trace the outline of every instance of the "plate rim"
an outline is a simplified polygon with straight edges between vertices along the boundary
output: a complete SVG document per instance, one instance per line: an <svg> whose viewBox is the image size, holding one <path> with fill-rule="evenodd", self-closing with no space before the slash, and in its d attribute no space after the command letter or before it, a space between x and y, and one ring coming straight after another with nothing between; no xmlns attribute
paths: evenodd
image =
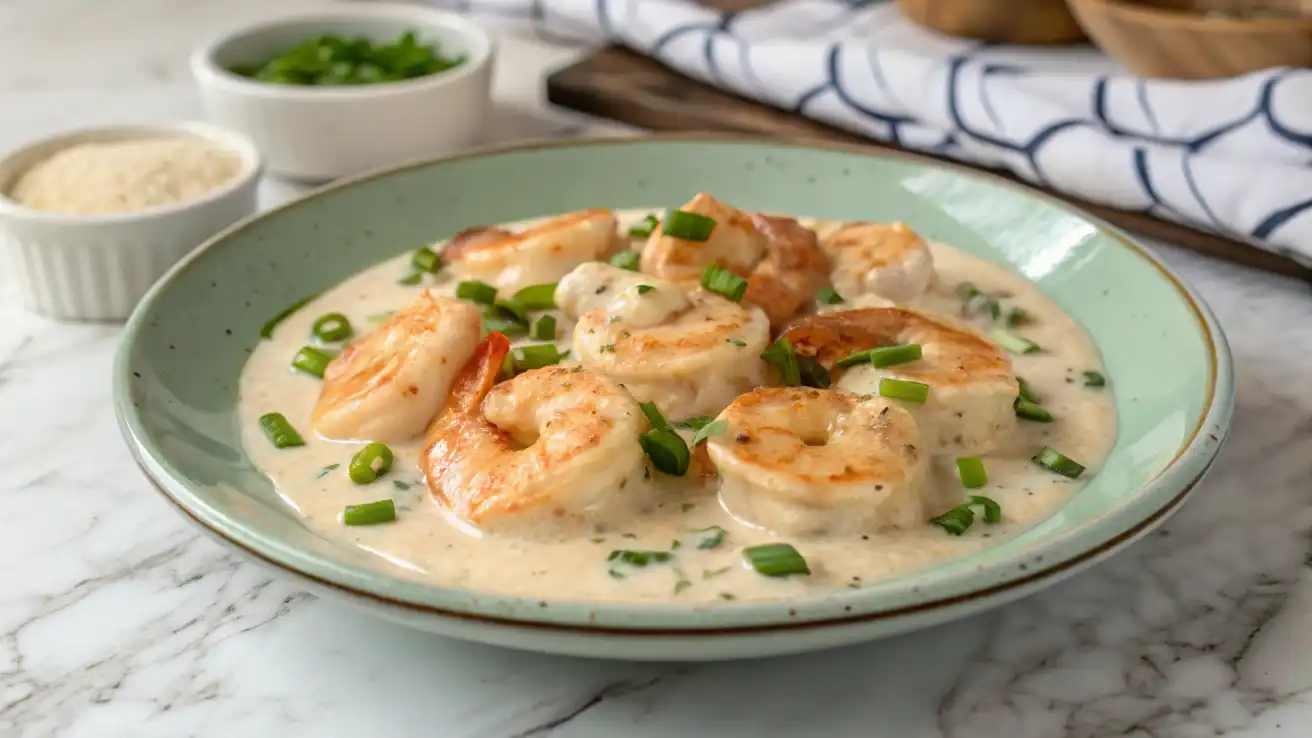
<svg viewBox="0 0 1312 738"><path fill-rule="evenodd" d="M1029 186L973 168L920 155L803 137L776 137L696 132L531 140L482 147L452 154L412 159L329 183L273 208L245 217L205 241L172 267L142 298L125 325L113 364L113 401L119 428L133 458L148 480L178 511L217 538L272 567L336 591L414 613L493 625L585 634L633 636L728 636L847 626L911 616L1005 596L1009 592L1060 578L1129 544L1177 510L1212 465L1229 429L1234 403L1233 367L1228 343L1212 311L1169 267L1121 229L1069 202ZM241 529L243 524L207 503L184 476L168 469L159 450L146 443L142 419L132 402L130 355L145 327L145 315L174 279L229 236L275 214L313 201L326 194L399 173L464 160L525 151L668 142L681 143L740 144L837 152L908 163L1001 187L1042 202L1081 219L1151 265L1184 300L1209 351L1205 401L1193 428L1172 459L1125 502L1045 543L1040 551L1064 547L1067 554L1031 568L1023 567L986 586L963 585L954 593L880 608L878 591L859 590L817 594L803 599L719 604L606 602L526 597L412 581L375 571L361 571L355 584L340 579L354 567L300 549L298 563L268 536ZM463 594L471 601L464 607L442 606L385 591L395 585L434 593ZM634 625L621 623L652 614L668 619L695 621L719 615L730 624ZM799 618L795 607L826 602L844 610L837 615ZM1131 516L1079 546L1076 534L1104 526L1111 515ZM1178 489L1167 501L1132 516L1133 508L1166 493L1162 489ZM1033 554L1033 549L992 565L1012 564ZM972 572L960 572L942 578L967 580ZM493 614L492 609L511 610L513 615ZM575 616L561 616L565 610L580 610Z"/></svg>

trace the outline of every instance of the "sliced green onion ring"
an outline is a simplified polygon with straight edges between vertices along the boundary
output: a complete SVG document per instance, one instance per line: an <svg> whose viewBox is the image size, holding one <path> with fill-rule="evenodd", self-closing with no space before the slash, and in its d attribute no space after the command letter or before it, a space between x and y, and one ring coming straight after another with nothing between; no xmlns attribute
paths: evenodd
<svg viewBox="0 0 1312 738"><path fill-rule="evenodd" d="M726 419L719 419L708 423L696 430L691 444L694 446L711 437L722 435L727 431L728 423Z"/></svg>
<svg viewBox="0 0 1312 738"><path fill-rule="evenodd" d="M371 483L384 474L390 469L394 461L394 455L390 448L382 443L375 442L367 445L359 451L352 457L348 466L348 476L354 483L363 485Z"/></svg>
<svg viewBox="0 0 1312 738"><path fill-rule="evenodd" d="M323 377L328 365L334 357L334 355L319 349L309 346L304 346L295 355L291 363L292 367L302 372L319 378Z"/></svg>
<svg viewBox="0 0 1312 738"><path fill-rule="evenodd" d="M716 221L709 217L696 213L680 210L673 210L666 215L662 225L662 235L688 241L703 242L709 239L716 225Z"/></svg>
<svg viewBox="0 0 1312 738"><path fill-rule="evenodd" d="M515 348L510 352L513 357L515 373L527 371L557 364L566 354L561 353L554 343L546 343Z"/></svg>
<svg viewBox="0 0 1312 738"><path fill-rule="evenodd" d="M1022 337L1004 330L993 330L989 335L997 344L1010 353L1021 355L1041 351L1040 346Z"/></svg>
<svg viewBox="0 0 1312 738"><path fill-rule="evenodd" d="M1104 375L1097 371L1083 371L1084 382L1084 386L1089 387L1104 387L1106 384L1106 380Z"/></svg>
<svg viewBox="0 0 1312 738"><path fill-rule="evenodd" d="M342 520L343 524L353 526L377 524L394 521L396 517L395 503L391 498L371 502L348 506L343 510Z"/></svg>
<svg viewBox="0 0 1312 738"><path fill-rule="evenodd" d="M1053 422L1053 417L1051 413L1036 403L1018 397L1014 404L1015 413L1018 417L1036 422L1049 423Z"/></svg>
<svg viewBox="0 0 1312 738"><path fill-rule="evenodd" d="M816 298L819 303L830 305L841 304L845 303L844 298L831 286L827 286L818 291Z"/></svg>
<svg viewBox="0 0 1312 738"><path fill-rule="evenodd" d="M657 469L672 476L686 476L690 463L690 452L683 438L669 428L656 428L645 432L639 436L640 445Z"/></svg>
<svg viewBox="0 0 1312 738"><path fill-rule="evenodd" d="M527 310L535 311L546 310L553 310L557 307L554 299L557 283L547 283L525 287L516 292L512 301Z"/></svg>
<svg viewBox="0 0 1312 738"><path fill-rule="evenodd" d="M923 359L923 350L921 344L902 345L876 348L869 351L871 365L877 368L884 368Z"/></svg>
<svg viewBox="0 0 1312 738"><path fill-rule="evenodd" d="M653 214L649 214L639 223L629 228L628 235L634 238L644 238L649 237L660 224L660 220Z"/></svg>
<svg viewBox="0 0 1312 738"><path fill-rule="evenodd" d="M276 448L287 448L304 446L305 442L283 414L274 412L262 415L258 421L262 430Z"/></svg>
<svg viewBox="0 0 1312 738"><path fill-rule="evenodd" d="M353 334L353 329L347 317L338 311L320 316L313 324L312 332L315 337L324 342L339 342L349 339Z"/></svg>
<svg viewBox="0 0 1312 738"><path fill-rule="evenodd" d="M556 337L556 330L557 326L555 317L550 315L543 315L534 322L530 330L530 337L536 340L554 341Z"/></svg>
<svg viewBox="0 0 1312 738"><path fill-rule="evenodd" d="M930 389L929 385L917 382L890 378L881 378L878 386L879 396L917 403L923 403L927 401Z"/></svg>
<svg viewBox="0 0 1312 738"><path fill-rule="evenodd" d="M744 548L743 553L748 562L756 572L765 576L780 577L798 574L809 575L811 572L804 558L790 543L772 543Z"/></svg>
<svg viewBox="0 0 1312 738"><path fill-rule="evenodd" d="M476 303L487 305L491 305L496 301L497 289L491 285L477 280L461 281L457 286L456 293L456 298L469 300Z"/></svg>
<svg viewBox="0 0 1312 738"><path fill-rule="evenodd" d="M709 291L720 295L734 302L740 302L743 298L748 286L747 280L734 272L714 264L710 264L704 269L701 280L702 287Z"/></svg>
<svg viewBox="0 0 1312 738"><path fill-rule="evenodd" d="M959 476L963 486L968 489L973 489L981 487L987 484L987 474L982 460L977 457L963 457L956 460Z"/></svg>
<svg viewBox="0 0 1312 738"><path fill-rule="evenodd" d="M440 256L428 247L422 247L416 250L412 256L411 263L412 268L418 272L435 273L439 272L443 265Z"/></svg>
<svg viewBox="0 0 1312 738"><path fill-rule="evenodd" d="M1056 473L1071 479L1076 479L1085 471L1085 467L1061 453L1050 447L1045 447L1032 458L1035 463Z"/></svg>

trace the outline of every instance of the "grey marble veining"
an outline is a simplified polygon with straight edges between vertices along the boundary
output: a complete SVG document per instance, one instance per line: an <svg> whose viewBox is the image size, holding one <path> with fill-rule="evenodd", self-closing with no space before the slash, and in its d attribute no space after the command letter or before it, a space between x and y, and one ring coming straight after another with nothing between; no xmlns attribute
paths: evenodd
<svg viewBox="0 0 1312 738"><path fill-rule="evenodd" d="M1211 304L1229 335L1237 364L1239 404L1231 437L1213 472L1182 511L1157 533L1069 582L993 613L881 643L768 661L694 666L614 663L533 655L450 641L380 622L341 605L316 599L200 537L143 481L120 440L110 404L109 377L118 326L59 325L23 313L0 297L0 687L0 736L98 738L414 736L600 738L619 736L896 736L900 738L1192 738L1226 735L1267 738L1312 736L1312 576L1307 567L1312 516L1312 299L1306 286L1163 247L1162 252ZM0 0L0 147L52 129L103 120L195 117L199 109L179 65L193 42L218 21L269 10L255 0L120 0ZM579 134L597 129L542 107L539 76L572 52L506 38L498 81L498 137ZM272 183L262 193L267 204L291 197L295 189Z"/></svg>

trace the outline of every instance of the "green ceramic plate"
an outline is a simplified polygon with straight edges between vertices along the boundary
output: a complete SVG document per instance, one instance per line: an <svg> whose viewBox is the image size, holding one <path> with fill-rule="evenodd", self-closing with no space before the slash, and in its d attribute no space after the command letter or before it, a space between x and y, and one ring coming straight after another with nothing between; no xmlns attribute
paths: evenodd
<svg viewBox="0 0 1312 738"><path fill-rule="evenodd" d="M1048 586L1143 534L1176 509L1212 462L1229 424L1233 402L1230 356L1211 313L1169 270L1115 228L1065 204L1002 180L920 159L834 146L770 143L707 137L663 137L521 146L407 165L338 184L231 228L193 253L152 290L129 321L115 367L115 400L124 436L143 469L169 502L218 539L314 587L412 625L459 637L546 651L627 658L712 659L794 652L878 637L959 617ZM802 601L705 607L540 602L422 584L393 577L370 555L312 532L286 507L242 451L234 415L239 374L265 320L299 297L330 287L359 269L472 224L515 220L589 207L631 208L682 202L694 191L693 185L746 208L845 219L905 220L927 237L947 242L1015 269L1034 281L1092 333L1114 386L1120 426L1117 442L1103 469L1065 507L1023 535L978 555L946 563L918 575Z"/></svg>

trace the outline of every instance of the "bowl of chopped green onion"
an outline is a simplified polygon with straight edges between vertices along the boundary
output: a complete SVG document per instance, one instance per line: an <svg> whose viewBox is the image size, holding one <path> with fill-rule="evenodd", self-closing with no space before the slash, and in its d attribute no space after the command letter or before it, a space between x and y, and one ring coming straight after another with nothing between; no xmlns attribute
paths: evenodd
<svg viewBox="0 0 1312 738"><path fill-rule="evenodd" d="M456 15L421 7L364 4L291 16L229 31L193 52L191 68L210 119L248 135L265 155L269 173L300 181L326 181L415 158L458 150L477 142L489 105L494 42L480 27Z"/></svg>

